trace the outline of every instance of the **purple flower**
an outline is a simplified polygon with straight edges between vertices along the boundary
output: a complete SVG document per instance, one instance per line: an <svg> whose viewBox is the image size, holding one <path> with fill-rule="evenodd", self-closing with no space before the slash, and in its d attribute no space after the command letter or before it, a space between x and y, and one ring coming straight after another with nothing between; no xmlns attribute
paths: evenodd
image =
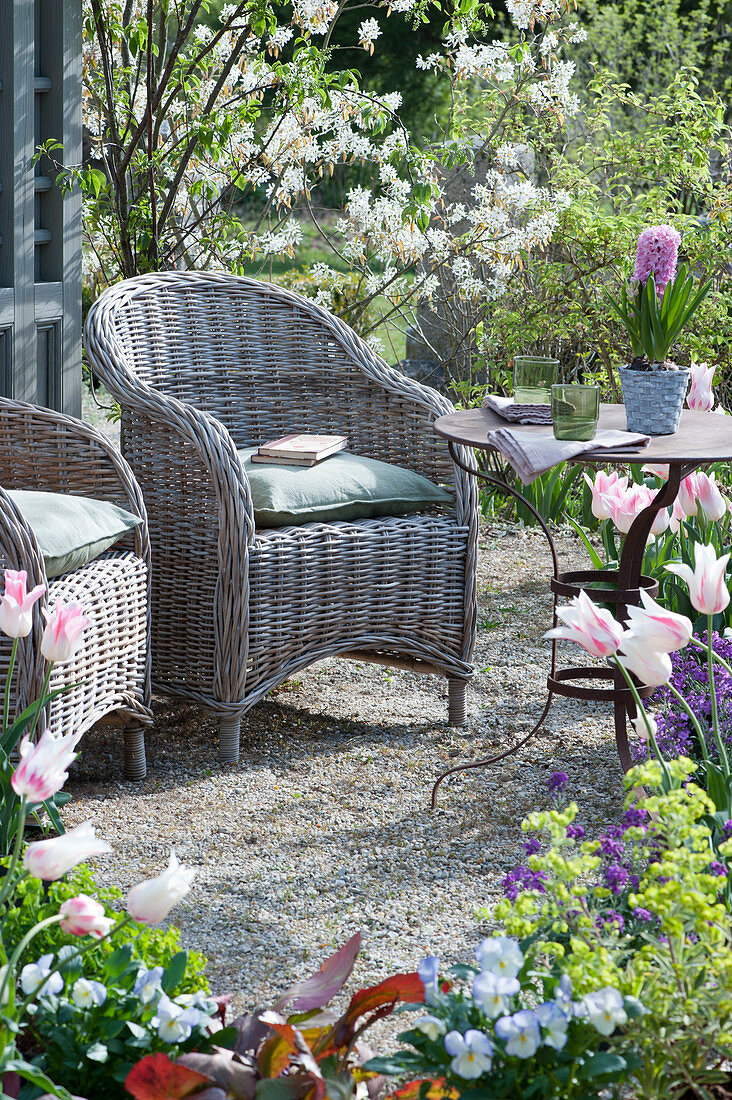
<svg viewBox="0 0 732 1100"><path fill-rule="evenodd" d="M536 854L541 850L541 843L538 838L534 837L524 842L523 846L524 850L528 856Z"/></svg>
<svg viewBox="0 0 732 1100"><path fill-rule="evenodd" d="M646 810L636 807L630 807L623 815L621 827L623 831L632 827L642 827L647 824L648 814Z"/></svg>
<svg viewBox="0 0 732 1100"><path fill-rule="evenodd" d="M525 890L535 890L544 894L545 890L544 882L545 876L542 871L534 872L527 866L522 864L506 874L502 883L503 894L511 901L515 901L520 893Z"/></svg>
<svg viewBox="0 0 732 1100"><path fill-rule="evenodd" d="M605 886L615 894L621 893L623 888L627 885L629 878L629 872L622 864L611 864L603 867L602 874Z"/></svg>
<svg viewBox="0 0 732 1100"><path fill-rule="evenodd" d="M618 911L611 909L600 915L599 915L596 921L596 925L600 930L604 927L616 925L618 932L622 933L624 926L624 918Z"/></svg>
<svg viewBox="0 0 732 1100"><path fill-rule="evenodd" d="M710 874L718 876L727 876L728 870L724 864L718 861L712 861L709 866L708 871Z"/></svg>
<svg viewBox="0 0 732 1100"><path fill-rule="evenodd" d="M644 285L652 272L654 276L658 298L662 298L666 285L675 277L679 245L681 240L679 233L670 224L646 228L640 235L637 247L635 266L632 278L638 280Z"/></svg>
<svg viewBox="0 0 732 1100"><path fill-rule="evenodd" d="M602 854L611 858L617 858L623 855L625 848L624 844L606 835L599 838L600 850Z"/></svg>
<svg viewBox="0 0 732 1100"><path fill-rule="evenodd" d="M585 837L585 830L580 824L570 823L567 827L566 834L570 839L581 840Z"/></svg>
<svg viewBox="0 0 732 1100"><path fill-rule="evenodd" d="M725 839L729 839L732 835L732 820L728 820L722 827L722 831L724 835Z"/></svg>
<svg viewBox="0 0 732 1100"><path fill-rule="evenodd" d="M633 910L633 915L635 919L644 923L650 923L655 919L652 913L649 910L639 907Z"/></svg>
<svg viewBox="0 0 732 1100"><path fill-rule="evenodd" d="M550 794L557 794L563 791L566 787L568 780L567 774L563 772L553 772L547 781L547 787Z"/></svg>

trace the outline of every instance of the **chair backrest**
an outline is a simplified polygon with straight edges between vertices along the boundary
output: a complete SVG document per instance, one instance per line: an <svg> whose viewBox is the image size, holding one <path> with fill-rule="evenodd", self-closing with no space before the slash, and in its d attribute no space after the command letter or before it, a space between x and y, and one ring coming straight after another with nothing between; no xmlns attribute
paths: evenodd
<svg viewBox="0 0 732 1100"><path fill-rule="evenodd" d="M255 445L288 432L336 432L348 435L353 450L416 469L433 478L452 481L453 469L445 448L430 429L435 415L451 410L450 402L387 366L350 328L309 300L283 289L256 280L203 272L168 272L129 280L105 294L104 316L94 323L115 346L115 355L142 381L167 394L209 412L226 425L238 447ZM116 386L103 369L98 372L119 399Z"/></svg>

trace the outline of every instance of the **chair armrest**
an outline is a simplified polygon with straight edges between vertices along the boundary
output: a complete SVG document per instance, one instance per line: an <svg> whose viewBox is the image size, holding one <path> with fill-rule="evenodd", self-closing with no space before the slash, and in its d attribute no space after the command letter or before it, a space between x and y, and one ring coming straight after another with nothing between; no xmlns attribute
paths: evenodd
<svg viewBox="0 0 732 1100"><path fill-rule="evenodd" d="M134 531L135 552L150 565L150 549L145 506L141 491L129 465L112 442L101 433L86 423L51 410L0 397L0 482L5 490L20 489L63 493L90 497L115 503L144 521Z"/></svg>

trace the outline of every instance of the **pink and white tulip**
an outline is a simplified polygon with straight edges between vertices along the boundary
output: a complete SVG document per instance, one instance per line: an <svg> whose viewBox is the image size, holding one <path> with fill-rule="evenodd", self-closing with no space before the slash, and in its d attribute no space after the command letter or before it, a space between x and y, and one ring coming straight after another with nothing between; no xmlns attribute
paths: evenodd
<svg viewBox="0 0 732 1100"><path fill-rule="evenodd" d="M729 553L717 558L714 548L697 542L694 547L695 565L694 571L686 564L668 564L666 570L678 576L687 583L692 606L702 614L714 615L724 610L730 602L730 595L725 576L726 567L730 557Z"/></svg>
<svg viewBox="0 0 732 1100"><path fill-rule="evenodd" d="M642 607L628 606L629 626L628 633L633 635L634 639L645 642L649 648L668 653L683 649L689 642L692 635L692 623L688 617L668 610L652 599L645 590L640 589Z"/></svg>
<svg viewBox="0 0 732 1100"><path fill-rule="evenodd" d="M37 585L28 593L27 588L27 572L5 569L5 592L0 601L0 631L12 638L26 637L30 633L32 625L32 607L45 591L45 585Z"/></svg>
<svg viewBox="0 0 732 1100"><path fill-rule="evenodd" d="M668 682L672 674L672 667L670 658L667 653L654 650L645 638L637 636L632 630L625 633L617 659L623 667L636 676L643 686L659 686Z"/></svg>
<svg viewBox="0 0 732 1100"><path fill-rule="evenodd" d="M33 877L48 881L54 881L60 878L76 865L92 856L111 851L109 844L105 840L96 837L94 828L90 822L86 822L57 837L31 843L26 848L23 859L23 866Z"/></svg>
<svg viewBox="0 0 732 1100"><path fill-rule="evenodd" d="M681 481L677 498L680 507L686 517L692 518L698 515L698 487L697 474L692 473Z"/></svg>
<svg viewBox="0 0 732 1100"><path fill-rule="evenodd" d="M41 652L48 661L56 664L67 662L80 649L83 642L82 633L92 621L84 614L82 606L76 603L65 604L57 599L53 613L44 610L47 619L47 623L41 643Z"/></svg>
<svg viewBox="0 0 732 1100"><path fill-rule="evenodd" d="M583 589L567 606L557 608L557 615L566 625L554 628L545 633L544 638L554 638L576 642L594 657L608 657L616 652L623 638L623 629L608 610L597 607Z"/></svg>
<svg viewBox="0 0 732 1100"><path fill-rule="evenodd" d="M27 797L32 804L42 802L51 797L62 788L68 776L68 767L78 754L73 751L83 734L72 734L55 738L47 729L37 742L33 743L28 736L23 738L19 747L20 762L11 778L11 784L16 794Z"/></svg>
<svg viewBox="0 0 732 1100"><path fill-rule="evenodd" d="M682 521L687 518L679 500L677 498L673 505L669 527L672 533L677 534L680 529Z"/></svg>
<svg viewBox="0 0 732 1100"><path fill-rule="evenodd" d="M722 495L716 483L716 476L713 472L710 476L703 472L698 472L696 475L698 504L702 506L706 518L711 521L718 521L724 518L729 508L729 503Z"/></svg>
<svg viewBox="0 0 732 1100"><path fill-rule="evenodd" d="M68 934L80 936L89 935L95 938L99 939L108 934L115 920L105 916L104 909L101 904L85 895L81 894L76 897L69 899L60 906L59 912L63 918L60 923L61 929Z"/></svg>
<svg viewBox="0 0 732 1100"><path fill-rule="evenodd" d="M583 472L584 479L591 491L592 495L591 511L596 518L601 520L611 518L610 507L610 501L614 498L625 493L628 481L627 477L619 478L617 471L607 472L600 470L596 474L594 480L590 478L587 472Z"/></svg>
<svg viewBox="0 0 732 1100"><path fill-rule="evenodd" d="M187 894L196 871L179 864L174 851L171 851L168 869L156 878L142 882L131 889L127 897L126 907L128 912L136 921L146 924L158 924L166 917L175 904Z"/></svg>
<svg viewBox="0 0 732 1100"><path fill-rule="evenodd" d="M658 732L656 718L650 713L646 711L646 717L639 715L632 719L631 723L634 728L636 734L640 740L647 742L651 733L656 737Z"/></svg>
<svg viewBox="0 0 732 1100"><path fill-rule="evenodd" d="M664 481L668 479L669 475L669 464L659 464L647 463L642 466L642 470Z"/></svg>
<svg viewBox="0 0 732 1100"><path fill-rule="evenodd" d="M712 386L716 366L709 367L704 363L692 363L690 389L686 399L688 408L697 411L710 411L714 404L714 396Z"/></svg>
<svg viewBox="0 0 732 1100"><path fill-rule="evenodd" d="M605 501L613 523L621 533L627 534L637 516L651 503L652 497L651 491L644 485L633 485L623 493L610 497L605 497Z"/></svg>

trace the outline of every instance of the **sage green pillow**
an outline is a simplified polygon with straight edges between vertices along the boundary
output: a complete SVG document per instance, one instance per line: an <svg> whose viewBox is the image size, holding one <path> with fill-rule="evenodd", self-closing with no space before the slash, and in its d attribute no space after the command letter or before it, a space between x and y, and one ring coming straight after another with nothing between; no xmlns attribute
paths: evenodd
<svg viewBox="0 0 732 1100"><path fill-rule="evenodd" d="M308 523L358 519L388 515L400 515L417 512L436 504L448 504L453 500L449 493L413 471L344 451L335 454L310 467L292 466L281 464L252 463L249 458L258 448L246 448L238 452L250 483L257 527L268 528Z"/></svg>
<svg viewBox="0 0 732 1100"><path fill-rule="evenodd" d="M8 493L33 531L44 559L47 576L51 578L76 570L100 555L119 539L142 522L140 518L109 502L83 497L39 491L12 490Z"/></svg>

